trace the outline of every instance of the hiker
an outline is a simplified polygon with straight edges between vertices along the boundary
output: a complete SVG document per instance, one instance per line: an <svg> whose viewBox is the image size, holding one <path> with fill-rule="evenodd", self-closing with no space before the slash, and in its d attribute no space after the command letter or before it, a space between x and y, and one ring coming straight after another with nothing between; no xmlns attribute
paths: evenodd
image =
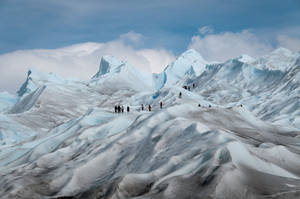
<svg viewBox="0 0 300 199"><path fill-rule="evenodd" d="M117 105L115 105L115 113L117 113L118 107L117 109Z"/></svg>
<svg viewBox="0 0 300 199"><path fill-rule="evenodd" d="M119 114L121 112L121 108L119 104L117 108L118 112Z"/></svg>
<svg viewBox="0 0 300 199"><path fill-rule="evenodd" d="M149 105L148 108L149 112L151 112L151 105Z"/></svg>
<svg viewBox="0 0 300 199"><path fill-rule="evenodd" d="M192 87L193 85L193 88L195 88L195 84L193 83Z"/></svg>
<svg viewBox="0 0 300 199"><path fill-rule="evenodd" d="M130 112L130 108L131 107L127 106L127 112Z"/></svg>
<svg viewBox="0 0 300 199"><path fill-rule="evenodd" d="M182 97L182 93L180 91L179 96L180 99Z"/></svg>
<svg viewBox="0 0 300 199"><path fill-rule="evenodd" d="M186 87L188 88L188 91L190 91L190 86Z"/></svg>
<svg viewBox="0 0 300 199"><path fill-rule="evenodd" d="M142 103L141 108L142 112L144 109L144 105Z"/></svg>
<svg viewBox="0 0 300 199"><path fill-rule="evenodd" d="M124 110L124 106L123 107L123 104L121 109L123 114Z"/></svg>
<svg viewBox="0 0 300 199"><path fill-rule="evenodd" d="M160 108L161 110L163 105L162 102L160 102Z"/></svg>
<svg viewBox="0 0 300 199"><path fill-rule="evenodd" d="M198 103L198 107L201 107L200 103L199 105Z"/></svg>

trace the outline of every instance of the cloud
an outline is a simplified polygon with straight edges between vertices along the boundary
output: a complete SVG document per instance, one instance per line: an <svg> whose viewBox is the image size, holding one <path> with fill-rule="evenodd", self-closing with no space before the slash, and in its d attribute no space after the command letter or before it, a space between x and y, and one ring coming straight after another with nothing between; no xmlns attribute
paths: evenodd
<svg viewBox="0 0 300 199"><path fill-rule="evenodd" d="M300 38L292 37L285 35L279 35L277 38L277 40L280 46L287 48L293 51L300 51Z"/></svg>
<svg viewBox="0 0 300 199"><path fill-rule="evenodd" d="M152 72L157 73L161 72L165 67L173 61L175 60L175 57L170 52L165 50L166 49L145 49L137 52L137 54L141 55L141 56L145 57L148 62L148 64L150 67L152 71Z"/></svg>
<svg viewBox="0 0 300 199"><path fill-rule="evenodd" d="M193 48L197 50L203 57L209 61L225 61L231 58L237 57L243 54L247 54L253 57L259 57L273 50L275 48L269 43L261 40L253 33L249 30L245 30L236 33L232 32L227 32L216 34L211 34L202 36L196 35L198 36L193 36L189 45L189 48Z"/></svg>
<svg viewBox="0 0 300 199"><path fill-rule="evenodd" d="M198 32L203 35L208 34L210 34L214 32L214 29L210 26L204 26L200 28L199 27Z"/></svg>
<svg viewBox="0 0 300 199"><path fill-rule="evenodd" d="M130 32L123 34L120 35L120 40L126 44L138 45L142 43L143 35L139 33L133 32L135 31L130 31Z"/></svg>
<svg viewBox="0 0 300 199"><path fill-rule="evenodd" d="M30 68L35 68L44 72L53 72L65 78L71 78L88 79L96 73L98 69L101 57L108 54L116 56L120 59L128 62L144 71L152 72L160 72L170 62L175 59L174 55L170 52L164 49L137 48L136 46L142 41L143 36L134 32L130 32L120 36L119 38L105 43L96 43L92 42L79 44L56 49L45 49L25 50L13 51L15 52L0 55L0 91L7 90L11 92L15 92L19 88L26 78L27 72Z"/></svg>

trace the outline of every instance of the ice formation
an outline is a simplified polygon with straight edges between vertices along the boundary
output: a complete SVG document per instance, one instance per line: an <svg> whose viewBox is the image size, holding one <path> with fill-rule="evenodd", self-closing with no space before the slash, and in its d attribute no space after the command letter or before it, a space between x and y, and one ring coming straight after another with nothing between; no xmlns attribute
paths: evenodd
<svg viewBox="0 0 300 199"><path fill-rule="evenodd" d="M268 55L255 59L246 55L220 63L208 63L194 50L189 50L181 55L160 74L149 74L141 71L127 62L121 61L112 56L105 56L101 59L98 72L88 81L65 80L54 74L46 74L33 70L29 70L27 79L15 96L8 93L0 93L0 198L28 198L121 199L134 198L138 199L203 198L228 199L279 198L299 198L300 176L300 104L300 54L281 48ZM114 105L130 106L130 112L114 113ZM153 111L141 110L141 103L146 107L151 104ZM190 90L182 88L189 85ZM158 105L163 102L163 109ZM182 97L178 98L181 91Z"/></svg>

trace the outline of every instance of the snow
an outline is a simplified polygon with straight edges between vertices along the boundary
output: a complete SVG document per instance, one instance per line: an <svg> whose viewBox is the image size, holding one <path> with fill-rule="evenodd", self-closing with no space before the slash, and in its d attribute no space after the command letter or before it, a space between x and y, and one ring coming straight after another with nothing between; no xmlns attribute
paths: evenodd
<svg viewBox="0 0 300 199"><path fill-rule="evenodd" d="M270 54L254 60L246 55L221 63L208 63L194 50L189 50L181 55L160 74L152 74L141 71L129 63L108 55L103 57L100 62L99 71L88 81L62 79L54 74L42 73L31 69L26 80L16 97L7 93L0 93L0 198L52 198L72 196L79 198L88 195L92 197L124 198L260 198L285 194L286 198L298 198L292 194L299 185L300 147L299 112L299 73L297 60L300 56L283 49L278 49ZM114 105L130 106L130 112L114 113ZM79 55L98 47L91 44L78 51ZM184 90L183 85L191 86L191 90ZM152 112L147 111L148 105L152 106ZM140 109L142 103L145 108L144 112ZM163 101L163 109L158 105ZM181 91L182 97L178 98Z"/></svg>
<svg viewBox="0 0 300 199"><path fill-rule="evenodd" d="M0 95L0 112L3 112L10 108L18 101L18 97L11 94L7 92L1 92Z"/></svg>
<svg viewBox="0 0 300 199"><path fill-rule="evenodd" d="M246 63L250 63L255 61L255 59L248 55L244 54L239 57L238 58L239 61Z"/></svg>
<svg viewBox="0 0 300 199"><path fill-rule="evenodd" d="M283 71L287 71L289 70L291 65L295 62L298 56L297 53L294 53L286 48L280 47L272 52L268 55L264 56L256 61L255 65L256 64L258 68L262 69L277 70Z"/></svg>
<svg viewBox="0 0 300 199"><path fill-rule="evenodd" d="M237 142L233 142L228 145L228 148L230 152L232 159L233 163L237 166L244 166L257 170L261 172L288 178L292 178L299 179L299 177L281 168L276 165L254 156L249 153L245 147L241 144Z"/></svg>
<svg viewBox="0 0 300 199"><path fill-rule="evenodd" d="M116 57L107 55L101 58L100 66L99 67L99 71L92 77L94 78L98 78L103 75L110 72L111 71L115 70L118 66L120 66L124 64L124 62L118 60Z"/></svg>
<svg viewBox="0 0 300 199"><path fill-rule="evenodd" d="M119 84L123 86L123 88L131 89L139 91L143 91L144 90L149 91L153 90L153 85L152 74L146 73L133 66L127 62L120 61L116 58L111 56L106 56L101 59L101 63L98 71L95 76L93 76L92 80L91 85L98 85L100 84L108 89L113 89L114 85L110 85L112 81L115 84Z"/></svg>
<svg viewBox="0 0 300 199"><path fill-rule="evenodd" d="M190 49L177 58L174 62L167 66L164 72L165 72L167 77L166 86L170 86L174 84L186 75L191 75L196 74L194 75L199 75L204 71L205 67L208 62L202 58L202 57L196 50Z"/></svg>

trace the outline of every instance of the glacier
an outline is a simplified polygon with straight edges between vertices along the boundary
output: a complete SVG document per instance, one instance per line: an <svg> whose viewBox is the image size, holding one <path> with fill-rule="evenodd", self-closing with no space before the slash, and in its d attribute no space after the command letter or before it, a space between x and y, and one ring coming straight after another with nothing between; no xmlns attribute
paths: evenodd
<svg viewBox="0 0 300 199"><path fill-rule="evenodd" d="M28 72L27 79L16 94L0 93L0 197L26 199L52 198L93 199L99 198L120 199L133 198L137 199L206 198L225 199L300 198L300 103L300 53L294 53L282 47L273 52L256 59L245 54L222 63L209 63L196 51L192 49L185 52L158 74L147 73L116 57L108 55L101 58L98 72L88 81L64 79L52 73L43 73L33 69ZM114 105L130 106L130 112L114 113ZM147 110L148 105L152 106L152 112ZM184 89L183 86L190 86L190 90ZM142 103L146 109L141 111ZM163 103L162 110L159 102ZM182 97L178 98L181 91Z"/></svg>

